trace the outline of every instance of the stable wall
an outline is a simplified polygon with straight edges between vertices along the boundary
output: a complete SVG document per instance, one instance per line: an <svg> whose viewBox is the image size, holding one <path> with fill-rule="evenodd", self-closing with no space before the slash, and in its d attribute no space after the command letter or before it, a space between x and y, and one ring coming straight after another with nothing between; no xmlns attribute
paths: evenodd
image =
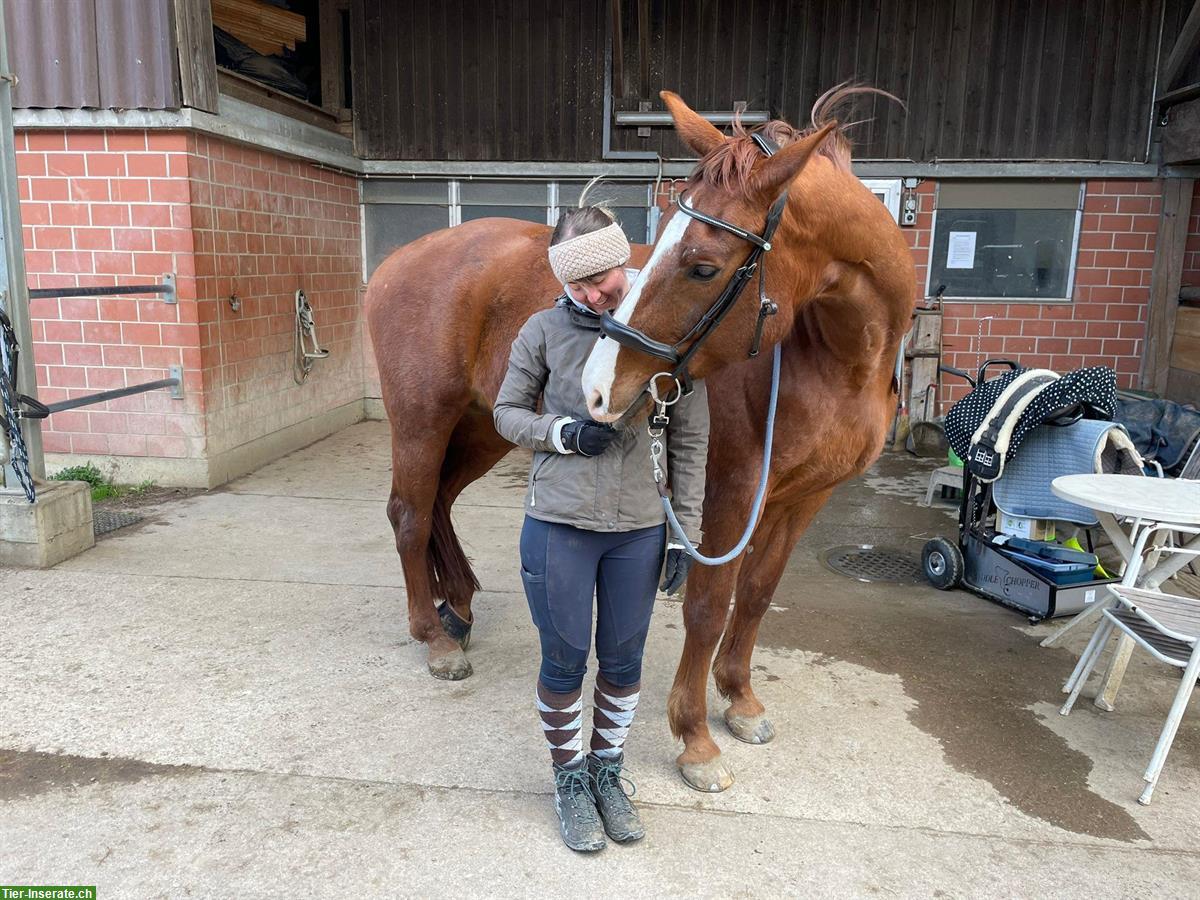
<svg viewBox="0 0 1200 900"><path fill-rule="evenodd" d="M61 129L18 132L16 142L26 262L31 287L151 282L172 271L177 275L178 305L153 297L35 299L31 307L39 396L47 402L166 377L169 365L183 365L185 397L178 401L159 391L56 414L43 424L48 472L91 460L129 483L151 478L161 484L213 486L362 418L361 257L356 179L288 156L185 131ZM313 308L319 337L331 357L318 361L305 385L292 380L294 294L303 287ZM233 294L242 302L236 313L228 301Z"/></svg>

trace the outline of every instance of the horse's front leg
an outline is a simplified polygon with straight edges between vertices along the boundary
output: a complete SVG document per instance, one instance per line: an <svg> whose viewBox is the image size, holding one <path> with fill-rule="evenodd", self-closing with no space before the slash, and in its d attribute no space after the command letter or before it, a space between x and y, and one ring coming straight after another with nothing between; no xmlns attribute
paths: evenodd
<svg viewBox="0 0 1200 900"><path fill-rule="evenodd" d="M725 623L738 565L737 561L717 568L694 566L688 579L683 612L686 633L684 647L669 700L669 719L672 732L684 741L684 750L677 758L677 765L684 780L695 789L708 792L724 791L734 782L732 772L721 759L720 748L713 740L708 727L706 693L711 660Z"/></svg>
<svg viewBox="0 0 1200 900"><path fill-rule="evenodd" d="M765 714L765 708L752 689L750 675L751 660L760 623L771 602L795 543L830 495L829 490L802 499L799 503L768 505L750 544L754 551L746 556L738 575L734 613L726 627L714 665L714 679L719 690L730 702L724 714L726 725L735 738L749 743L760 744L768 742L775 736L775 729Z"/></svg>

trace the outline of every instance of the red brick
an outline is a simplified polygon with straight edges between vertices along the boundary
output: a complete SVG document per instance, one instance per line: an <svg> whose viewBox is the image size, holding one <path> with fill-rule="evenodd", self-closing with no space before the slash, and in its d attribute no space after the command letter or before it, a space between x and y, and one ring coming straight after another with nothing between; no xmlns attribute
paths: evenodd
<svg viewBox="0 0 1200 900"><path fill-rule="evenodd" d="M115 344L122 343L121 325L117 323L101 322L83 322L82 339L90 343L101 344ZM51 323L47 322L48 334Z"/></svg>
<svg viewBox="0 0 1200 900"><path fill-rule="evenodd" d="M1067 338L1054 338L1044 337L1038 339L1036 348L1039 353L1050 354L1067 352L1069 346L1069 342Z"/></svg>
<svg viewBox="0 0 1200 900"><path fill-rule="evenodd" d="M1102 341L1098 339L1076 338L1070 342L1070 349L1072 353L1085 355L1099 355L1102 351Z"/></svg>
<svg viewBox="0 0 1200 900"><path fill-rule="evenodd" d="M100 434L73 434L71 438L71 452L83 454L92 453L109 454L108 436Z"/></svg>
<svg viewBox="0 0 1200 900"><path fill-rule="evenodd" d="M194 346L196 342L196 327L189 325L165 324L161 326L162 344L170 346Z"/></svg>
<svg viewBox="0 0 1200 900"><path fill-rule="evenodd" d="M80 322L45 321L44 323L37 323L42 326L45 340L56 342L79 342L83 340L83 331Z"/></svg>
<svg viewBox="0 0 1200 900"><path fill-rule="evenodd" d="M96 252L94 260L94 266L96 273L117 276L124 276L133 274L133 254L128 252L117 252Z"/></svg>
<svg viewBox="0 0 1200 900"><path fill-rule="evenodd" d="M55 271L62 273L87 274L93 272L93 254L89 251L79 251L63 250L54 252L54 261Z"/></svg>
<svg viewBox="0 0 1200 900"><path fill-rule="evenodd" d="M51 205L47 203L25 202L20 205L20 213L23 224L27 226L44 225L51 223Z"/></svg>
<svg viewBox="0 0 1200 900"><path fill-rule="evenodd" d="M1152 199L1148 197L1128 196L1121 196L1118 201L1117 208L1120 213L1143 214L1147 214L1152 212Z"/></svg>
<svg viewBox="0 0 1200 900"><path fill-rule="evenodd" d="M98 299L99 318L104 321L138 321L138 302L132 299L119 297L106 297Z"/></svg>
<svg viewBox="0 0 1200 900"><path fill-rule="evenodd" d="M30 199L54 202L66 201L70 196L70 182L64 178L38 178L30 180L22 179L21 185L29 184Z"/></svg>
<svg viewBox="0 0 1200 900"><path fill-rule="evenodd" d="M1098 251L1096 254L1096 265L1100 268L1125 268L1128 263L1128 253L1125 251L1113 250L1111 251Z"/></svg>
<svg viewBox="0 0 1200 900"><path fill-rule="evenodd" d="M46 169L47 174L53 176L63 176L71 178L80 178L87 174L85 158L82 153L49 153L45 155Z"/></svg>
<svg viewBox="0 0 1200 900"><path fill-rule="evenodd" d="M90 153L87 157L87 174L92 177L118 177L126 175L126 158L123 154L115 153Z"/></svg>
<svg viewBox="0 0 1200 900"><path fill-rule="evenodd" d="M143 366L147 368L167 368L173 365L180 365L182 360L182 350L176 346L167 346L151 347L147 346L142 349Z"/></svg>
<svg viewBox="0 0 1200 900"><path fill-rule="evenodd" d="M97 409L89 413L89 431L110 434L124 434L130 432L128 415L120 411L105 410Z"/></svg>
<svg viewBox="0 0 1200 900"><path fill-rule="evenodd" d="M97 204L90 205L91 224L99 226L124 226L129 224L129 207L121 204Z"/></svg>
<svg viewBox="0 0 1200 900"><path fill-rule="evenodd" d="M49 429L44 427L42 431L42 435L43 451L50 453L66 453L71 452L71 444L69 436Z"/></svg>
<svg viewBox="0 0 1200 900"><path fill-rule="evenodd" d="M1142 271L1135 269L1114 269L1109 271L1109 284L1116 286L1140 286L1142 283Z"/></svg>
<svg viewBox="0 0 1200 900"><path fill-rule="evenodd" d="M89 344L63 344L63 364L70 366L77 366L100 365L102 361L102 353L100 347Z"/></svg>
<svg viewBox="0 0 1200 900"><path fill-rule="evenodd" d="M113 250L125 250L134 252L147 251L153 249L153 238L150 230L139 228L120 228L112 230L112 238Z"/></svg>
<svg viewBox="0 0 1200 900"><path fill-rule="evenodd" d="M114 131L108 133L107 146L109 151L127 152L132 151L146 151L146 132L138 131Z"/></svg>
<svg viewBox="0 0 1200 900"><path fill-rule="evenodd" d="M1113 213L1117 212L1118 206L1118 198L1113 196L1097 195L1088 195L1085 200L1084 209L1086 213Z"/></svg>
<svg viewBox="0 0 1200 900"><path fill-rule="evenodd" d="M67 149L74 151L104 151L106 147L105 134L99 131L78 131L73 129L66 132L65 136Z"/></svg>
<svg viewBox="0 0 1200 900"><path fill-rule="evenodd" d="M146 435L120 434L114 435L108 435L109 453L116 455L135 456L146 456Z"/></svg>
<svg viewBox="0 0 1200 900"><path fill-rule="evenodd" d="M19 153L16 157L16 172L18 176L33 177L43 177L47 174L45 154L37 153Z"/></svg>
<svg viewBox="0 0 1200 900"><path fill-rule="evenodd" d="M59 131L27 131L26 136L26 146L29 151L61 151L66 149L66 144L63 132Z"/></svg>
<svg viewBox="0 0 1200 900"><path fill-rule="evenodd" d="M1089 337L1102 338L1118 336L1119 323L1111 322L1094 321L1087 323L1086 333Z"/></svg>
<svg viewBox="0 0 1200 900"><path fill-rule="evenodd" d="M59 300L60 314L63 320L96 321L98 317L97 300L93 298L79 297L64 297Z"/></svg>
<svg viewBox="0 0 1200 900"><path fill-rule="evenodd" d="M146 449L149 456L173 458L186 458L189 454L189 447L187 439L183 437L157 434L146 437Z"/></svg>
<svg viewBox="0 0 1200 900"><path fill-rule="evenodd" d="M1147 235L1140 233L1125 233L1113 235L1113 249L1139 251L1145 250L1147 246Z"/></svg>
<svg viewBox="0 0 1200 900"><path fill-rule="evenodd" d="M76 248L84 250L112 250L112 230L107 228L75 228L74 233L74 240Z"/></svg>
<svg viewBox="0 0 1200 900"><path fill-rule="evenodd" d="M185 203L190 201L189 182L185 179L177 179L163 178L150 180L150 195L153 202L178 203Z"/></svg>
<svg viewBox="0 0 1200 900"><path fill-rule="evenodd" d="M189 252L192 248L191 232L180 229L162 229L154 232L154 250L161 252Z"/></svg>
<svg viewBox="0 0 1200 900"><path fill-rule="evenodd" d="M112 200L130 203L147 203L150 199L149 184L147 180L143 179L124 178L113 180L112 185Z"/></svg>
<svg viewBox="0 0 1200 900"><path fill-rule="evenodd" d="M160 325L152 323L125 323L119 326L123 344L145 347L157 346L162 342Z"/></svg>
<svg viewBox="0 0 1200 900"><path fill-rule="evenodd" d="M146 153L142 154L128 154L127 161L129 174L136 177L155 178L166 177L168 173L166 157L157 153Z"/></svg>
<svg viewBox="0 0 1200 900"><path fill-rule="evenodd" d="M137 346L117 345L105 345L102 349L103 365L111 367L139 367L143 366L142 357L142 348Z"/></svg>
<svg viewBox="0 0 1200 900"><path fill-rule="evenodd" d="M1112 232L1126 232L1134 230L1134 216L1129 215L1108 214L1100 216L1098 228L1100 230Z"/></svg>
<svg viewBox="0 0 1200 900"><path fill-rule="evenodd" d="M56 203L51 205L51 218L55 225L71 226L86 225L90 224L90 205L85 203Z"/></svg>
<svg viewBox="0 0 1200 900"><path fill-rule="evenodd" d="M84 367L62 366L48 366L47 371L47 384L59 387L88 387L87 371Z"/></svg>
<svg viewBox="0 0 1200 900"><path fill-rule="evenodd" d="M72 229L64 227L38 227L33 229L33 247L44 250L69 249L74 246Z"/></svg>
<svg viewBox="0 0 1200 900"><path fill-rule="evenodd" d="M162 205L134 205L130 207L132 225L144 227L166 227L171 225L171 217L170 208Z"/></svg>

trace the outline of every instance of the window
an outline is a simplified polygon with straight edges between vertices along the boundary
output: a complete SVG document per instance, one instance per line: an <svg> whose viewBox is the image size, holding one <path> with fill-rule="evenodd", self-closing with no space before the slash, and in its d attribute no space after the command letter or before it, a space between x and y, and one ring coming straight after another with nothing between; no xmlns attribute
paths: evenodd
<svg viewBox="0 0 1200 900"><path fill-rule="evenodd" d="M900 211L901 179L861 179L864 185L875 194L888 209L895 220L899 221Z"/></svg>
<svg viewBox="0 0 1200 900"><path fill-rule="evenodd" d="M557 183L490 180L470 180L369 178L362 184L364 280L369 278L381 261L398 247L434 231L484 217L501 217L554 225L561 210L575 206L586 181ZM589 203L607 203L631 241L644 244L652 240L658 211L651 203L651 184L643 183L600 183L589 192Z"/></svg>
<svg viewBox="0 0 1200 900"><path fill-rule="evenodd" d="M1009 182L953 181L939 184L926 294L933 294L945 284L945 299L985 299L1065 301L1071 297L1077 244L1082 213L1082 184L1075 181Z"/></svg>

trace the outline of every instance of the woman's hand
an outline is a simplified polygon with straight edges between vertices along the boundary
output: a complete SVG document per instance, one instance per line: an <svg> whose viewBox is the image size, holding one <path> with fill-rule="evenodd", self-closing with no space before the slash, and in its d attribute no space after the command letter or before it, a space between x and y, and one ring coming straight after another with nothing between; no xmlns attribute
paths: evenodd
<svg viewBox="0 0 1200 900"><path fill-rule="evenodd" d="M569 450L588 457L601 455L617 437L618 432L610 426L592 421L581 421L577 420L568 423L562 427L561 436L562 444Z"/></svg>
<svg viewBox="0 0 1200 900"><path fill-rule="evenodd" d="M670 595L675 595L684 584L693 561L692 557L681 547L671 546L667 551L663 577L660 589Z"/></svg>

